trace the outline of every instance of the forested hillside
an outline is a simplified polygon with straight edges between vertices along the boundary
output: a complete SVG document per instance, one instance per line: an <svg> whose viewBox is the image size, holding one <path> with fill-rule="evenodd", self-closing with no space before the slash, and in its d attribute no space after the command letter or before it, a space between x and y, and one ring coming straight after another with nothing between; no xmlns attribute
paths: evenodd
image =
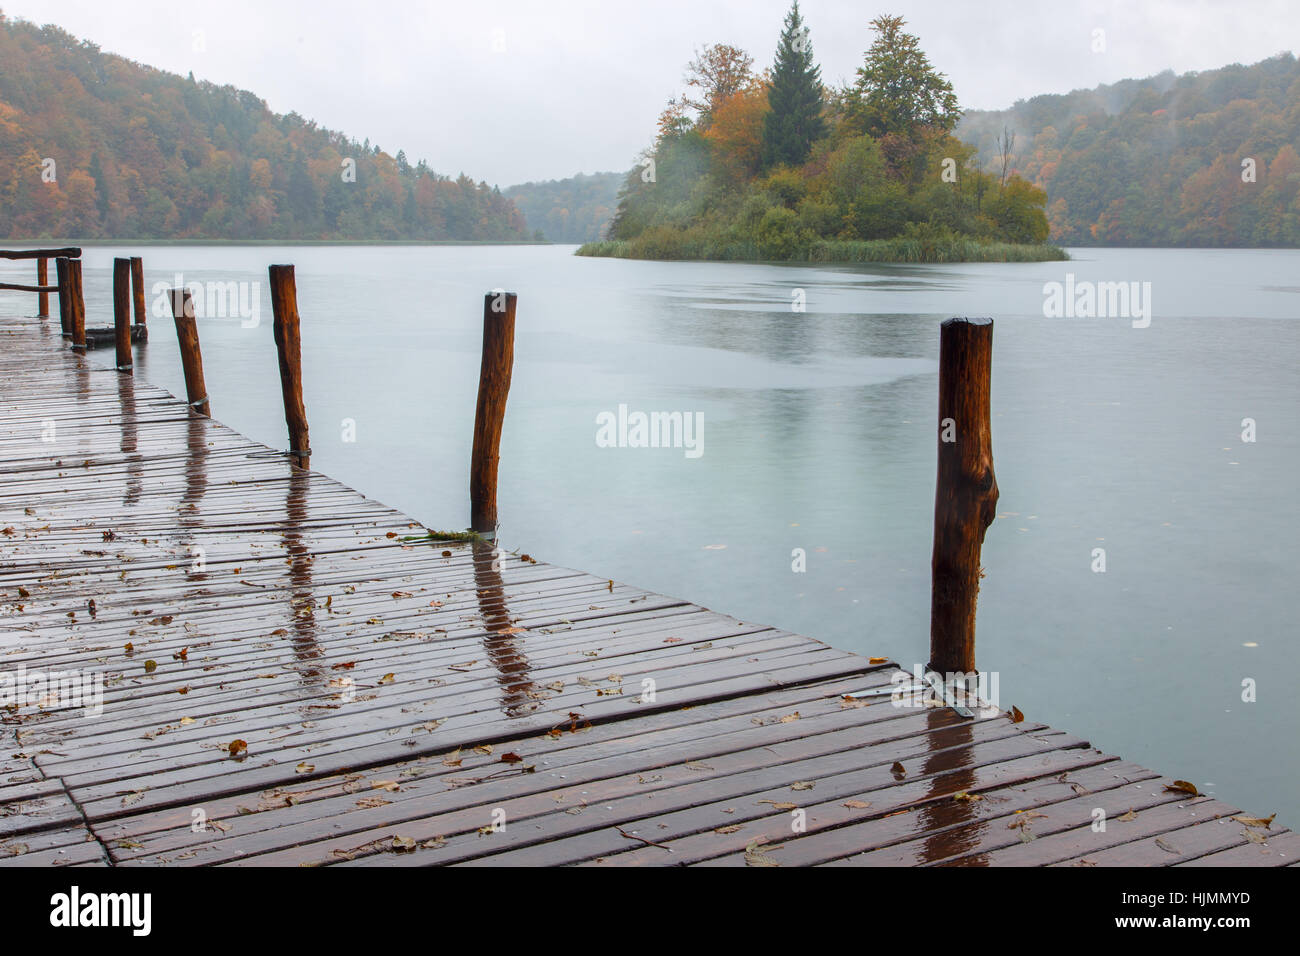
<svg viewBox="0 0 1300 956"><path fill-rule="evenodd" d="M1067 244L1243 246L1300 245L1300 61L1286 53L1250 66L1234 65L1215 70L1176 76L1171 72L1063 95L1040 95L1001 112L969 112L957 128L957 136L978 145L988 162L996 153L995 141L1006 129L1014 134L1012 167L1047 193L1052 240Z"/></svg>
<svg viewBox="0 0 1300 956"><path fill-rule="evenodd" d="M232 239L309 239L504 240L525 238L531 234L515 205L495 188L461 175L454 179L435 173L422 161L412 165L401 150L393 157L368 141L359 143L295 114L273 114L254 93L170 74L112 55L55 27L40 27L0 15L0 236L9 238Z"/></svg>
<svg viewBox="0 0 1300 956"><path fill-rule="evenodd" d="M525 183L507 188L503 194L513 201L526 218L530 229L539 231L545 239L560 243L580 243L601 238L616 208L619 189L624 179L624 173L602 172L589 175L580 173L568 179Z"/></svg>

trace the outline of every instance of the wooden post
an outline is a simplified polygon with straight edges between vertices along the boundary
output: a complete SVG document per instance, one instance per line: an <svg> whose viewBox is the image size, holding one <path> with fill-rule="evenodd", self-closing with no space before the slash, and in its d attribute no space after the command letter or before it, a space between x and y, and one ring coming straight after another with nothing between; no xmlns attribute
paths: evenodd
<svg viewBox="0 0 1300 956"><path fill-rule="evenodd" d="M133 297L134 317L134 324L143 330L147 324L146 298L144 288L142 257L130 257L131 284Z"/></svg>
<svg viewBox="0 0 1300 956"><path fill-rule="evenodd" d="M67 257L59 257L55 259L57 284L59 288L59 308L62 336L66 338L71 338L71 295L70 280Z"/></svg>
<svg viewBox="0 0 1300 956"><path fill-rule="evenodd" d="M513 349L517 296L512 293L487 293L484 303L484 325L480 377L474 431L470 479L471 527L474 531L495 533L498 524L497 487L500 442L513 364Z"/></svg>
<svg viewBox="0 0 1300 956"><path fill-rule="evenodd" d="M271 265L269 269L270 287L273 311L273 334L278 353L285 416L289 434L290 454L300 468L310 468L310 446L302 387L300 321L296 298L294 265Z"/></svg>
<svg viewBox="0 0 1300 956"><path fill-rule="evenodd" d="M938 464L932 563L931 669L942 674L975 672L974 641L977 597L980 577L980 552L986 529L994 520L999 493L993 468L990 419L990 381L993 320L988 318L952 318L942 323L940 340Z"/></svg>
<svg viewBox="0 0 1300 956"><path fill-rule="evenodd" d="M211 409L205 384L200 347L191 293L187 290L173 288L170 292L187 393L187 399L192 409L198 413L210 417Z"/></svg>
<svg viewBox="0 0 1300 956"><path fill-rule="evenodd" d="M82 281L82 261L78 259L68 259L69 304L70 328L73 349L84 352L86 348L85 331L85 316L84 295Z"/></svg>
<svg viewBox="0 0 1300 956"><path fill-rule="evenodd" d="M113 284L114 324L117 371L132 373L133 369L130 321L130 259L118 257L114 259Z"/></svg>
<svg viewBox="0 0 1300 956"><path fill-rule="evenodd" d="M42 286L48 285L48 260L40 257L37 262L37 285ZM38 318L49 318L49 298L47 292L39 292L38 297Z"/></svg>

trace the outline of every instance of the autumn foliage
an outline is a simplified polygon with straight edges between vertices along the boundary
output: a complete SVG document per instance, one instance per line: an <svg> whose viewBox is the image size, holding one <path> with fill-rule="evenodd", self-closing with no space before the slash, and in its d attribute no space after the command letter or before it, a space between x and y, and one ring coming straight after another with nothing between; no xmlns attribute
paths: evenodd
<svg viewBox="0 0 1300 956"><path fill-rule="evenodd" d="M255 94L155 70L99 50L54 26L40 27L0 15L0 235L10 238L413 239L519 239L529 235L523 215L495 188L461 175L454 179L434 173L422 162L412 166L400 150L395 157L368 142L359 143L294 114L276 115Z"/></svg>

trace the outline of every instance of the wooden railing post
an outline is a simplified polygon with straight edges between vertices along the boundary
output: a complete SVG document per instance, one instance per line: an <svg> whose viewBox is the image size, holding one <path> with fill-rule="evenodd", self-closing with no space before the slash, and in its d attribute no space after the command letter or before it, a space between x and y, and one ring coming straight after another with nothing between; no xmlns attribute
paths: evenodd
<svg viewBox="0 0 1300 956"><path fill-rule="evenodd" d="M498 524L497 487L500 442L513 364L513 348L517 297L514 293L492 292L485 295L481 367L474 430L470 480L471 514L471 528L476 532L495 533Z"/></svg>
<svg viewBox="0 0 1300 956"><path fill-rule="evenodd" d="M86 348L85 331L85 311L82 278L82 260L73 258L68 260L69 308L70 328L73 350L84 352Z"/></svg>
<svg viewBox="0 0 1300 956"><path fill-rule="evenodd" d="M191 294L187 289L172 288L170 292L187 393L187 400L196 413L211 417L211 407L206 388L196 321Z"/></svg>
<svg viewBox="0 0 1300 956"><path fill-rule="evenodd" d="M37 285L42 286L48 285L48 259L42 257L37 260ZM49 318L49 297L47 292L42 291L38 295L38 318Z"/></svg>
<svg viewBox="0 0 1300 956"><path fill-rule="evenodd" d="M270 287L273 311L273 334L278 354L284 409L289 436L290 454L300 468L310 468L310 444L302 387L300 322L297 303L294 265L273 265L269 267Z"/></svg>
<svg viewBox="0 0 1300 956"><path fill-rule="evenodd" d="M130 322L130 274L131 264L129 258L114 258L113 279L113 295L115 340L117 371L133 373L133 365Z"/></svg>
<svg viewBox="0 0 1300 956"><path fill-rule="evenodd" d="M980 552L986 530L995 517L998 491L992 460L990 413L990 382L993 321L987 318L952 318L942 323L940 339L938 462L932 566L932 599L930 669L943 674L975 672L975 617L980 575Z"/></svg>
<svg viewBox="0 0 1300 956"><path fill-rule="evenodd" d="M139 327L142 333L146 328L147 322L146 297L144 287L142 257L130 257L131 284L132 288L134 315L134 324Z"/></svg>
<svg viewBox="0 0 1300 956"><path fill-rule="evenodd" d="M55 261L56 267L56 277L59 290L58 295L62 337L71 338L71 302L70 271L68 267L69 258L65 257L57 257Z"/></svg>

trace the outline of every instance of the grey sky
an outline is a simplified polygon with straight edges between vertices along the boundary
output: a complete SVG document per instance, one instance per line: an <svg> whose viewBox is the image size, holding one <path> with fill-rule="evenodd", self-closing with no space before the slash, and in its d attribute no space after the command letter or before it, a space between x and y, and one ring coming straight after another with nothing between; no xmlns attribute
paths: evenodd
<svg viewBox="0 0 1300 956"><path fill-rule="evenodd" d="M745 48L760 66L769 65L789 0L655 0L651 2L339 2L335 0L130 0L0 0L7 15L59 26L104 48L155 67L252 90L279 112L296 111L318 123L428 162L436 171L506 184L628 167L653 136L654 122L669 97L679 92L685 65L699 46L722 41ZM872 36L867 22L880 12L904 15L936 67L949 75L965 108L999 108L1039 93L1060 92L1171 69L1181 72L1256 61L1296 46L1300 33L1300 4L1283 0L1155 0L1056 2L945 2L808 0L801 5L826 82L850 81ZM1093 53L1093 29L1105 30L1106 52Z"/></svg>

